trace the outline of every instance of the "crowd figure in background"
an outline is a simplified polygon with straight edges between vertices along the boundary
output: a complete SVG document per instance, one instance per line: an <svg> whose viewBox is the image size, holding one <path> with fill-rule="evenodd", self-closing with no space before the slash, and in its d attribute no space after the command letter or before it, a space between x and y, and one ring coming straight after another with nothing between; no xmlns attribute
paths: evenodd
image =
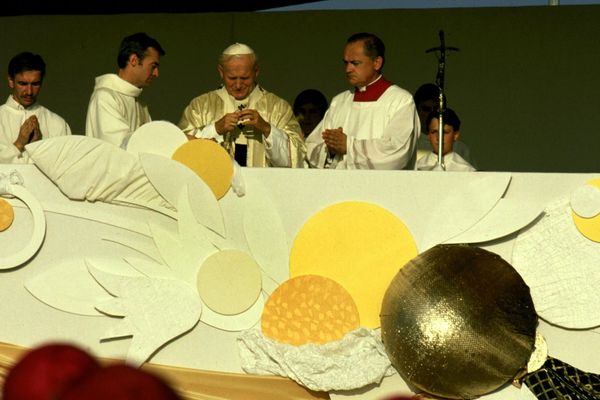
<svg viewBox="0 0 600 400"><path fill-rule="evenodd" d="M450 171L477 171L474 167L453 150L454 146L460 138L460 120L458 116L452 109L446 108L442 115L444 125L443 129L442 160L443 170ZM439 138L439 112L435 109L425 118L425 126L427 126L427 136L431 146L431 150L418 160L415 169L428 171L433 170L438 166Z"/></svg>
<svg viewBox="0 0 600 400"><path fill-rule="evenodd" d="M71 134L70 128L64 119L39 104L37 100L41 90L46 71L46 65L41 56L30 52L23 52L13 56L8 65L8 87L12 91L4 105L0 105L0 163L26 163L31 162L25 150L26 145L42 139Z"/></svg>
<svg viewBox="0 0 600 400"><path fill-rule="evenodd" d="M148 88L159 75L160 58L166 54L158 41L143 33L138 33L125 37L121 42L117 58L118 70L117 74L112 73L98 76L95 81L95 86L89 102L86 119L86 136L102 139L117 146L125 148L128 140L132 133L143 124L151 121L151 117L147 106L139 101L138 99L144 88Z"/></svg>
<svg viewBox="0 0 600 400"><path fill-rule="evenodd" d="M256 55L252 48L244 44L235 43L224 50L219 59L217 69L222 81L222 88L195 97L185 109L178 126L188 135L196 138L213 139L224 146L241 166L258 167L302 167L305 156L305 148L300 126L294 116L291 106L286 101L261 87L258 83L260 69Z"/></svg>
<svg viewBox="0 0 600 400"><path fill-rule="evenodd" d="M293 104L293 110L302 130L303 135L305 139L309 136L314 129L323 118L328 108L328 102L324 94L315 89L306 89L297 95Z"/></svg>
<svg viewBox="0 0 600 400"><path fill-rule="evenodd" d="M407 91L395 85L384 78L382 72L385 60L385 47L381 39L370 33L358 33L349 37L345 45L343 55L346 77L352 88L334 97L323 119L306 141L308 162L311 167L343 169L414 169L416 142L420 131L420 125L412 95Z"/></svg>

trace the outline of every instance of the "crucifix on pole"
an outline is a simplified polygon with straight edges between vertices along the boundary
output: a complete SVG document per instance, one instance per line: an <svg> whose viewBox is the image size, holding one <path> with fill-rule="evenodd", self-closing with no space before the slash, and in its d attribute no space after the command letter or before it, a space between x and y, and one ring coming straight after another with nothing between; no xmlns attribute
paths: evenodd
<svg viewBox="0 0 600 400"><path fill-rule="evenodd" d="M444 126L443 119L443 114L445 110L445 101L444 88L446 53L452 51L459 51L459 49L455 47L450 47L445 45L445 39L444 30L439 31L440 46L428 49L425 53L437 52L438 60L438 68L436 78L436 84L439 90L439 103L438 110L439 114L438 123L439 121L438 130L439 139L438 142L438 155L437 170L445 170L443 159Z"/></svg>

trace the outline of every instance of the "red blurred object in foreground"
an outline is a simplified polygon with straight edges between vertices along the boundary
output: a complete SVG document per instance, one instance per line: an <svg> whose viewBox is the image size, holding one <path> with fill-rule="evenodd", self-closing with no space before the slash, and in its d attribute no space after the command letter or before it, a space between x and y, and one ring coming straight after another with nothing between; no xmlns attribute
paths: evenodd
<svg viewBox="0 0 600 400"><path fill-rule="evenodd" d="M9 372L6 378L3 389L3 400L53 400L59 398L66 389L90 373L100 368L98 362L85 351L68 344L49 344L37 348L27 353Z"/></svg>
<svg viewBox="0 0 600 400"><path fill-rule="evenodd" d="M153 375L124 364L113 364L100 369L90 374L70 388L59 400L104 400L108 399L113 400L180 400L179 396L165 383L159 378Z"/></svg>
<svg viewBox="0 0 600 400"><path fill-rule="evenodd" d="M17 362L9 372L4 383L2 399L7 400L164 400L180 400L179 396L160 378L152 374L121 363L103 366L87 352L69 344L56 343L45 345L32 350Z"/></svg>

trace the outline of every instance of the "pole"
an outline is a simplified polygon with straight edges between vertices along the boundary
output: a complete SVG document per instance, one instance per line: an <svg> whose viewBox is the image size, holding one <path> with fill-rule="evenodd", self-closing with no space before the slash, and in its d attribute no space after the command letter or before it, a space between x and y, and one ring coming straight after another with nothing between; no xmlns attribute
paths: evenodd
<svg viewBox="0 0 600 400"><path fill-rule="evenodd" d="M436 77L436 84L439 90L438 123L439 121L438 134L438 157L436 169L439 170L445 170L445 166L443 160L443 150L444 128L443 115L446 106L445 103L444 87L445 75L445 65L446 51L459 51L459 49L455 47L447 47L445 44L445 39L444 30L439 31L440 46L426 50L426 54L433 51L439 51L438 64L438 69Z"/></svg>

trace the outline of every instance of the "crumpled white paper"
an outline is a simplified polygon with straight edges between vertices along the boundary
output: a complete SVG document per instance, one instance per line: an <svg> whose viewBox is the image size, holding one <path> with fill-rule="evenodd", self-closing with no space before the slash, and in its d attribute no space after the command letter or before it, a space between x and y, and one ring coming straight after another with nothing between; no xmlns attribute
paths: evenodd
<svg viewBox="0 0 600 400"><path fill-rule="evenodd" d="M382 342L380 331L366 328L359 328L345 335L341 340L320 345L316 344L308 344L300 346L295 346L281 343L265 337L257 330L247 330L238 339L238 345L242 368L246 373L262 375L277 375L288 377L303 386L315 391L348 390L359 388L374 383L380 383L384 376L395 374Z"/></svg>

